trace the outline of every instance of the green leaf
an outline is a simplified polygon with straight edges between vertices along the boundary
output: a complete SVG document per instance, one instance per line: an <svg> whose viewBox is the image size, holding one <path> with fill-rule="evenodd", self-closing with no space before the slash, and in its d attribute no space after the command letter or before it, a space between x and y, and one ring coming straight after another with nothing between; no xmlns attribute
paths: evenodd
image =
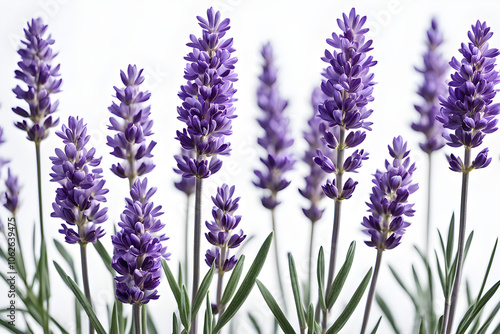
<svg viewBox="0 0 500 334"><path fill-rule="evenodd" d="M179 334L178 322L177 317L175 313L173 313L173 334Z"/></svg>
<svg viewBox="0 0 500 334"><path fill-rule="evenodd" d="M231 275L225 288L221 299L221 303L222 305L226 305L230 300L234 294L236 290L238 284L243 270L243 268L245 257L246 256L242 255L241 256L238 260L236 265L233 269Z"/></svg>
<svg viewBox="0 0 500 334"><path fill-rule="evenodd" d="M493 249L491 254L490 257L486 272L480 289L477 299L478 301L481 297L485 287L486 283L494 258L495 255L498 242L498 238L497 238Z"/></svg>
<svg viewBox="0 0 500 334"><path fill-rule="evenodd" d="M162 266L168 282L171 290L177 303L179 309L180 311L181 305L181 291L165 259L162 258L161 261Z"/></svg>
<svg viewBox="0 0 500 334"><path fill-rule="evenodd" d="M326 312L327 308L326 309L325 292L325 287L324 283L325 273L325 264L323 247L320 247L317 263L317 273L318 287L318 291L319 295L318 296L320 304L322 310Z"/></svg>
<svg viewBox="0 0 500 334"><path fill-rule="evenodd" d="M204 323L204 334L211 334L212 332L213 318L212 308L209 297L209 293L207 293L206 298L206 307Z"/></svg>
<svg viewBox="0 0 500 334"><path fill-rule="evenodd" d="M118 301L115 301L113 305L113 307L111 319L109 334L119 334L118 328L118 324L117 309L116 311Z"/></svg>
<svg viewBox="0 0 500 334"><path fill-rule="evenodd" d="M486 332L486 331L495 317L498 313L500 309L500 301L491 312L490 314L484 323L479 329L477 333L478 334L485 334Z"/></svg>
<svg viewBox="0 0 500 334"><path fill-rule="evenodd" d="M445 295L446 298L446 279L441 266L439 258L436 251L435 252L436 261L438 269L438 273L441 285L443 292Z"/></svg>
<svg viewBox="0 0 500 334"><path fill-rule="evenodd" d="M419 334L426 334L425 329L425 323L423 317L420 322L419 330Z"/></svg>
<svg viewBox="0 0 500 334"><path fill-rule="evenodd" d="M178 267L178 275L177 282L179 286L183 286L182 285L184 282L183 283L182 267L181 262L179 262Z"/></svg>
<svg viewBox="0 0 500 334"><path fill-rule="evenodd" d="M412 301L414 305L415 309L418 309L418 305L417 298L413 293L411 293L407 287L404 282L396 271L393 267L389 265L389 268L392 274L396 280Z"/></svg>
<svg viewBox="0 0 500 334"><path fill-rule="evenodd" d="M255 317L250 313L248 313L248 318L249 316L250 321L255 329L257 333L258 334L262 334L262 332L259 324Z"/></svg>
<svg viewBox="0 0 500 334"><path fill-rule="evenodd" d="M103 327L96 316L91 306L86 298L77 285L64 271L58 264L57 262L53 261L53 263L62 279L71 290L78 300L87 314L91 322L95 329L98 334L106 334L106 333Z"/></svg>
<svg viewBox="0 0 500 334"><path fill-rule="evenodd" d="M331 309L338 297L344 285L352 265L355 253L355 249L356 245L355 241L352 241L347 252L345 261L334 280L330 289L329 295L327 299L327 308Z"/></svg>
<svg viewBox="0 0 500 334"><path fill-rule="evenodd" d="M186 330L190 331L189 330L191 326L191 312L189 299L189 295L186 289L185 285L182 285L181 295L180 310L179 308L181 322Z"/></svg>
<svg viewBox="0 0 500 334"><path fill-rule="evenodd" d="M94 247L101 258L106 268L113 278L117 275L116 274L115 270L111 267L111 263L112 261L111 257L99 239L97 242L93 243Z"/></svg>
<svg viewBox="0 0 500 334"><path fill-rule="evenodd" d="M198 311L206 297L211 283L212 281L215 269L215 262L214 260L210 269L205 276L202 281L199 288L197 293L194 299L191 311L191 322L193 321Z"/></svg>
<svg viewBox="0 0 500 334"><path fill-rule="evenodd" d="M263 297L278 323L281 328L285 334L294 334L296 333L291 325L282 311L274 298L267 288L257 279L257 285Z"/></svg>
<svg viewBox="0 0 500 334"><path fill-rule="evenodd" d="M379 317L378 321L377 321L376 325L372 331L371 334L376 334L377 331L381 321L382 317Z"/></svg>
<svg viewBox="0 0 500 334"><path fill-rule="evenodd" d="M18 334L28 334L19 330L15 327L9 324L8 323L8 322L2 319L0 319L0 326L1 326L8 329L11 333Z"/></svg>
<svg viewBox="0 0 500 334"><path fill-rule="evenodd" d="M445 262L446 268L449 268L451 263L454 251L453 249L454 247L454 238L455 222L455 218L454 213L453 213L451 218L448 232L448 236L446 249L445 256Z"/></svg>
<svg viewBox="0 0 500 334"><path fill-rule="evenodd" d="M271 232L261 247L257 255L248 272L235 295L224 314L222 314L213 330L213 333L218 333L221 329L236 313L249 295L264 264L273 238L273 233Z"/></svg>
<svg viewBox="0 0 500 334"><path fill-rule="evenodd" d="M371 267L365 276L360 284L340 315L331 327L328 329L327 334L334 334L339 333L346 323L356 308L364 293L368 284L369 284L372 273L372 269Z"/></svg>
<svg viewBox="0 0 500 334"><path fill-rule="evenodd" d="M292 289L294 297L295 304L300 327L302 330L306 328L306 321L304 311L300 294L299 283L293 257L290 252L288 254L289 270L290 274Z"/></svg>
<svg viewBox="0 0 500 334"><path fill-rule="evenodd" d="M390 309L382 297L378 294L376 294L375 298L377 303L388 321L393 329L394 333L399 334L400 332L393 315Z"/></svg>
<svg viewBox="0 0 500 334"><path fill-rule="evenodd" d="M308 334L314 334L315 322L314 318L315 312L314 306L311 302L308 308L306 318L307 316L307 324Z"/></svg>
<svg viewBox="0 0 500 334"><path fill-rule="evenodd" d="M69 266L73 274L75 281L77 281L77 277L74 262L72 257L65 248L60 242L54 239L55 240L53 240L57 250Z"/></svg>

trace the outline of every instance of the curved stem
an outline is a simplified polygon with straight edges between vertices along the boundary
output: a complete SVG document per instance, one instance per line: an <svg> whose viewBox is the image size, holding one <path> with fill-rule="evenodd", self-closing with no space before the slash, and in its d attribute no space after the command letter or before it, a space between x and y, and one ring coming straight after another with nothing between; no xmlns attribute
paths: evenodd
<svg viewBox="0 0 500 334"><path fill-rule="evenodd" d="M314 235L315 221L311 221L310 239L309 246L309 258L308 279L308 289L306 299L306 305L309 305L312 299L311 296L313 278L312 274L313 270L312 271L313 263L313 247Z"/></svg>
<svg viewBox="0 0 500 334"><path fill-rule="evenodd" d="M430 233L431 227L431 221L430 223L431 215L431 204L432 202L431 197L432 191L431 193L432 179L432 153L428 153L428 168L427 191L427 201L426 224L426 256L428 260L429 258L430 249L431 241L431 231Z"/></svg>
<svg viewBox="0 0 500 334"><path fill-rule="evenodd" d="M188 248L189 242L189 212L191 199L191 195L187 195L186 198L185 222L185 251L184 262L185 268L184 279L186 283L188 282L189 278L189 269L188 271L189 265L189 246Z"/></svg>
<svg viewBox="0 0 500 334"><path fill-rule="evenodd" d="M84 290L85 295L90 305L92 306L91 296L90 292L88 275L87 262L86 249L86 245L80 245L81 255L82 277L83 278ZM92 334L94 333L94 329L90 320L89 318L89 333Z"/></svg>
<svg viewBox="0 0 500 334"><path fill-rule="evenodd" d="M193 275L192 298L193 303L198 291L199 277L200 250L201 236L201 216L202 194L202 178L196 178L195 189L195 212L194 235L194 242L193 265ZM191 330L191 334L196 334L197 330L197 318L196 313L193 317L193 322Z"/></svg>
<svg viewBox="0 0 500 334"><path fill-rule="evenodd" d="M369 292L367 299L361 332L361 334L365 333L369 318L372 303L376 287L377 280L379 272L382 256L383 251L378 249L375 267Z"/></svg>
<svg viewBox="0 0 500 334"><path fill-rule="evenodd" d="M285 313L287 312L286 301L284 289L282 281L281 272L280 268L278 240L276 226L275 210L271 208L271 214L272 226L274 234L274 242L276 265L278 280L279 284L280 292L282 296Z"/></svg>
<svg viewBox="0 0 500 334"><path fill-rule="evenodd" d="M133 316L134 320L135 334L141 334L141 319L140 321L141 315L140 317L141 311L141 306L136 304L134 304L133 307Z"/></svg>
<svg viewBox="0 0 500 334"><path fill-rule="evenodd" d="M467 198L469 178L469 173L471 149L466 147L464 157L464 169L462 177L461 203L460 212L460 225L459 229L458 252L457 270L451 297L451 301L448 324L447 325L447 334L451 333L459 291L461 280L463 266L463 262L465 239L466 225L467 203Z"/></svg>

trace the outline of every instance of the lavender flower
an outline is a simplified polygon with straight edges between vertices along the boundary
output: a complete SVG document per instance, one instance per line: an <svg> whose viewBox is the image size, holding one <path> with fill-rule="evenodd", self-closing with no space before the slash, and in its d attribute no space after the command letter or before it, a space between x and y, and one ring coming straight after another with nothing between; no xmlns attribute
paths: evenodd
<svg viewBox="0 0 500 334"><path fill-rule="evenodd" d="M177 159L177 166L185 177L206 178L215 173L221 168L222 162L216 157L220 155L227 155L230 151L230 145L224 138L232 133L231 120L235 118L233 102L237 100L233 96L236 91L233 87L233 82L237 81L237 76L234 72L234 65L237 61L237 57L232 57L231 53L235 51L232 38L227 39L223 38L229 29L230 19L221 20L221 13L210 8L206 11L208 20L198 16L199 24L203 29L202 38L197 38L193 35L190 36L191 42L186 45L194 49L184 58L188 61L184 74L187 84L182 86L178 95L183 102L178 109L178 119L184 122L187 126L181 131L177 131L177 137L183 149L195 152L195 158L184 154L181 159Z"/></svg>
<svg viewBox="0 0 500 334"><path fill-rule="evenodd" d="M210 222L206 221L206 225L209 230L205 235L207 239L214 247L206 252L205 261L209 267L215 262L215 266L220 274L227 272L233 269L237 262L235 255L231 256L228 250L238 247L246 237L241 229L238 234L233 232L238 226L241 220L241 216L233 214L238 209L240 197L233 199L235 187L233 185L230 189L228 185L224 184L218 188L216 197L211 199L215 205L212 210L212 215L214 220Z"/></svg>
<svg viewBox="0 0 500 334"><path fill-rule="evenodd" d="M23 60L18 63L20 70L15 70L15 77L28 85L26 91L19 86L16 86L13 91L18 99L24 100L28 103L29 111L20 107L12 108L14 112L24 118L30 118L31 125L25 120L15 123L16 127L27 132L27 136L28 140L38 143L48 136L48 130L58 124L59 119L53 120L52 115L56 110L59 104L58 100L52 103L50 97L53 94L60 92L60 88L62 80L58 78L60 65L52 66L52 61L57 55L50 47L54 42L50 35L44 38L48 26L43 24L41 18L36 19L32 19L31 24L28 23L28 29L24 29L26 40L21 42L27 47L19 49L18 53Z"/></svg>
<svg viewBox="0 0 500 334"><path fill-rule="evenodd" d="M451 80L449 84L449 97L440 97L442 108L436 119L442 123L444 127L454 132L443 135L448 145L454 147L459 147L463 146L468 149L480 146L486 134L492 133L497 130L496 125L498 121L495 117L500 111L500 104L491 104L496 94L495 85L500 82L500 78L495 68L495 59L500 53L497 48L489 48L488 41L493 35L486 23L477 21L475 25L471 26L472 30L467 33L470 40L468 44L463 43L459 50L464 58L459 62L454 56L449 64L456 72L451 75ZM460 163L456 157L450 156L450 169L457 171L468 171L475 168L485 168L491 160L487 160L487 150L482 150L470 166L457 167Z"/></svg>
<svg viewBox="0 0 500 334"><path fill-rule="evenodd" d="M327 150L327 144L322 138L323 134L326 130L328 125L325 121L318 117L318 106L327 98L318 86L313 92L311 101L313 108L312 116L308 122L308 127L303 135L309 146L304 155L303 160L309 167L309 175L305 177L306 184L304 189L299 189L300 194L310 201L310 205L309 209L303 208L304 215L313 223L321 219L324 209L319 209L319 202L326 196L321 186L324 180L326 175L323 171L313 160L316 155L316 150L321 149L326 152L336 152L333 150ZM332 153L331 160L336 159Z"/></svg>
<svg viewBox="0 0 500 334"><path fill-rule="evenodd" d="M337 23L343 33L339 35L332 33L332 39L327 39L327 43L336 49L333 53L325 49L325 56L321 59L330 65L323 72L324 79L320 87L327 98L319 107L319 117L329 123L330 131L324 131L324 138L330 148L338 151L337 155L343 160L343 153L339 155L340 151L357 146L363 142L366 136L365 130L371 130L370 125L373 123L365 121L373 111L365 106L373 100L372 94L374 82L373 81L374 75L368 71L377 63L372 57L366 55L371 49L372 40L365 41L365 35L369 29L363 27L367 16L361 17L352 8L348 16L343 13L343 20L338 19ZM340 175L346 172L355 172L361 165L362 161L368 159L368 154L361 150L356 150L343 161L333 161L326 155L319 152L314 161L326 172ZM355 182L349 178L346 183L350 186L339 192L337 188L343 185L329 181L326 187L332 191L326 196L337 194L336 198L340 200L350 197L355 188ZM364 130L349 131L355 129L362 129Z"/></svg>
<svg viewBox="0 0 500 334"><path fill-rule="evenodd" d="M161 270L161 257L168 259L170 254L166 252L166 246L162 246L162 242L169 239L163 234L159 235L164 226L158 218L164 212L160 212L162 206L156 206L150 200L155 193L157 188L147 188L147 177L143 181L136 179L130 191L130 198L126 198L126 207L121 216L121 220L118 225L122 228L116 235L111 237L114 248L114 253L111 266L119 273L115 278L116 282L116 296L123 303L128 303L138 305L147 304L150 300L159 299L157 288L160 282Z"/></svg>
<svg viewBox="0 0 500 334"><path fill-rule="evenodd" d="M181 175L181 179L177 182L174 182L175 187L179 190L189 196L195 193L195 178L191 177L187 177L182 174L184 174L181 170L174 168L174 172ZM185 162L189 164L189 159L194 159L195 155L194 151L188 151L181 148L181 155L175 155L174 157L178 164L181 164ZM185 156L188 160L183 160Z"/></svg>
<svg viewBox="0 0 500 334"><path fill-rule="evenodd" d="M10 168L8 170L8 176L5 182L5 185L7 189L5 193L5 200L4 207L8 210L15 216L19 207L19 194L21 188L18 183L18 178L12 174Z"/></svg>
<svg viewBox="0 0 500 334"><path fill-rule="evenodd" d="M392 147L388 146L390 155L393 159L392 163L385 161L385 171L378 170L374 175L372 193L368 204L370 215L363 218L362 225L366 228L364 232L371 236L371 240L365 242L368 246L377 248L380 252L386 249L392 249L399 245L406 228L410 225L409 222L405 221L404 216L410 217L414 215L413 204L408 203L408 197L418 189L418 184L414 183L412 179L412 175L416 168L414 163L412 164L408 156L410 151L407 149L407 145L401 136L394 138Z"/></svg>
<svg viewBox="0 0 500 334"><path fill-rule="evenodd" d="M142 75L143 69L137 70L136 65L129 65L127 71L127 75L124 71L120 71L121 80L126 87L122 88L114 87L117 99L120 101L119 105L114 102L108 109L113 115L119 118L111 117L109 118L111 125L107 128L118 132L113 137L107 136L107 145L113 148L111 154L118 158L123 159L122 163L112 165L111 170L118 176L122 178L129 178L131 185L136 177L149 173L155 166L149 159L153 157L151 152L157 142L151 141L147 144L147 137L153 134L152 129L153 121L149 118L150 114L150 106L145 105L151 95L149 92L140 90L140 85L145 81Z"/></svg>
<svg viewBox="0 0 500 334"><path fill-rule="evenodd" d="M66 243L85 245L90 242L94 243L106 233L99 225L107 220L107 208L100 208L100 202L106 202L104 195L109 191L103 187L106 181L102 179L102 169L98 167L102 158L95 158L95 147L88 150L84 147L91 138L87 133L87 126L81 118L69 117L68 126L63 125L61 131L56 133L63 141L65 145L64 150L57 148L55 152L56 156L50 158L53 164L51 176L51 181L59 183L61 187L57 189L55 201L52 205L54 212L51 213L51 217L57 217L63 219L66 224L62 224L62 229L58 231L65 235ZM70 226L78 226L76 231Z"/></svg>
<svg viewBox="0 0 500 334"><path fill-rule="evenodd" d="M422 69L414 68L419 72L423 74L424 80L422 84L418 89L418 94L424 99L421 105L414 105L420 116L419 122L412 123L412 129L423 133L426 137L424 142L420 144L420 148L425 152L429 154L440 149L444 146L444 141L442 137L443 131L443 127L441 123L436 121L436 116L439 111L439 102L438 98L446 92L446 86L444 78L448 68L448 66L444 60L442 55L438 50L443 41L442 34L438 28L437 22L433 19L431 23L431 27L427 32L428 41L427 44L427 50L423 57L424 65Z"/></svg>
<svg viewBox="0 0 500 334"><path fill-rule="evenodd" d="M292 169L295 162L287 150L294 142L290 137L288 128L289 119L283 114L288 102L280 97L278 88L276 83L278 71L274 63L272 45L268 43L262 47L261 53L264 59L263 71L259 78L261 82L257 92L258 104L260 108L264 111L263 117L258 120L259 125L264 129L265 133L263 137L258 139L258 144L267 150L267 157L260 159L264 165L264 170L254 170L255 175L258 177L258 181L253 183L258 187L269 190L270 196L265 196L261 199L263 206L269 209L273 209L281 203L277 199L278 192L286 188L292 182L284 179L284 174L288 171Z"/></svg>

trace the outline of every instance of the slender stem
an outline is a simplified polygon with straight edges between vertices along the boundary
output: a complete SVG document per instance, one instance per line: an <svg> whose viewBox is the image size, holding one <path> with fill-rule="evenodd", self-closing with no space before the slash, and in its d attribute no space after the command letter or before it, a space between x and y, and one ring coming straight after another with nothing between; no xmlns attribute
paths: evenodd
<svg viewBox="0 0 500 334"><path fill-rule="evenodd" d="M35 143L36 151L37 176L38 191L39 213L40 227L41 235L41 239L45 240L44 236L43 211L42 194L41 173L41 166L40 147L40 143Z"/></svg>
<svg viewBox="0 0 500 334"><path fill-rule="evenodd" d="M186 282L190 281L189 280L189 249L188 244L189 246L189 214L191 198L191 195L187 195L186 197L186 201L185 222L185 254L184 258L185 266L185 270L184 277Z"/></svg>
<svg viewBox="0 0 500 334"><path fill-rule="evenodd" d="M341 201L337 198L335 201L335 206L333 226L331 246L329 270L328 278L326 288L326 295L327 297L330 293L335 271L336 260L338 239L340 227L341 207ZM342 181L344 156L345 132L345 127L341 126L339 134L339 142L337 152L337 160L336 167L337 171L336 176L336 186L340 197L343 187ZM323 331L326 331L328 314L328 310L323 311L323 320L322 327Z"/></svg>
<svg viewBox="0 0 500 334"><path fill-rule="evenodd" d="M133 314L135 330L135 334L141 334L141 319L140 321L141 315L141 307L142 306L135 304L133 306Z"/></svg>
<svg viewBox="0 0 500 334"><path fill-rule="evenodd" d="M427 202L426 225L426 256L428 260L429 258L430 249L431 241L431 205L432 201L431 197L432 193L431 189L432 187L432 153L428 153L428 163L427 196Z"/></svg>
<svg viewBox="0 0 500 334"><path fill-rule="evenodd" d="M280 268L278 240L277 233L276 225L275 210L271 208L271 215L272 225L273 231L275 236L273 242L274 240L275 256L277 273L280 291L284 304L283 302L285 313L287 312L286 301L284 289L282 281L281 271Z"/></svg>
<svg viewBox="0 0 500 334"><path fill-rule="evenodd" d="M218 317L220 318L222 315L224 311L223 306L221 302L222 298L223 284L223 272L219 272L218 278L217 289L217 303Z"/></svg>
<svg viewBox="0 0 500 334"><path fill-rule="evenodd" d="M85 295L90 305L92 306L91 296L90 292L88 275L87 262L86 249L86 245L80 245L81 255L81 259L82 273L84 288ZM94 329L90 320L89 318L89 333L92 334L94 333Z"/></svg>
<svg viewBox="0 0 500 334"><path fill-rule="evenodd" d="M444 310L442 323L441 327L440 334L445 334L447 325L448 324L449 310L451 301L447 298L445 301L445 306Z"/></svg>
<svg viewBox="0 0 500 334"><path fill-rule="evenodd" d="M194 236L194 242L193 265L193 278L192 297L193 303L195 298L198 291L199 277L200 252L201 234L201 217L202 195L202 178L196 178L195 189L195 213ZM196 334L197 330L197 318L196 313L193 317L193 323L191 329L191 334Z"/></svg>
<svg viewBox="0 0 500 334"><path fill-rule="evenodd" d="M311 296L313 278L312 274L313 270L312 271L313 263L313 247L314 235L315 221L311 221L310 239L309 248L309 263L308 276L308 280L309 284L308 285L308 289L306 299L306 305L309 305L312 299Z"/></svg>
<svg viewBox="0 0 500 334"><path fill-rule="evenodd" d="M465 148L464 167L462 178L461 205L460 210L460 225L459 229L458 254L457 269L453 288L452 292L450 310L446 334L451 333L459 291L461 280L463 266L463 262L465 239L466 225L467 203L467 199L469 179L469 173L471 149L468 147Z"/></svg>
<svg viewBox="0 0 500 334"><path fill-rule="evenodd" d="M141 326L142 334L147 334L147 309L146 305L142 305L142 309L141 322L142 325Z"/></svg>
<svg viewBox="0 0 500 334"><path fill-rule="evenodd" d="M363 321L361 332L361 334L364 334L368 323L370 312L371 307L376 287L377 280L381 263L383 250L378 250L377 255L374 273L373 272L372 280L369 292L367 299Z"/></svg>

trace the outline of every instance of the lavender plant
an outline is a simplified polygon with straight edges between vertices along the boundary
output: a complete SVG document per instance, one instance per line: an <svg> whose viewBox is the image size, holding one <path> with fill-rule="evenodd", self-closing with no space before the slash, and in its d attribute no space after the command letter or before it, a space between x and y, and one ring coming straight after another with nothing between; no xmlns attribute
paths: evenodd
<svg viewBox="0 0 500 334"><path fill-rule="evenodd" d="M448 97L440 97L442 109L436 119L443 124L444 128L452 131L444 135L447 145L454 147L464 147L464 160L452 154L448 157L450 170L462 173L462 184L457 265L451 300L447 300L442 323L441 333L451 333L462 274L464 254L469 173L473 170L487 167L492 160L488 156L488 148L483 149L471 163L471 150L481 145L485 135L497 131L497 121L496 116L500 111L500 104L492 104L496 92L495 87L500 81L499 73L495 69L495 59L500 53L497 48L489 48L488 40L492 37L493 33L485 22L477 21L468 33L469 41L468 45L463 42L459 51L463 57L461 61L453 57L449 65L456 71L452 75L449 84Z"/></svg>
<svg viewBox="0 0 500 334"><path fill-rule="evenodd" d="M353 7L348 16L343 13L343 19L336 20L342 32L339 36L334 32L331 39L327 39L327 43L337 50L332 53L326 49L322 60L329 64L323 74L325 78L320 86L327 98L319 107L319 117L329 123L329 131L324 131L324 138L329 148L336 151L336 161L334 162L319 149L314 160L326 173L335 174L334 181L328 180L323 188L325 195L335 200L335 207L328 278L326 288L329 296L334 276L340 225L341 204L343 200L351 197L358 182L350 178L343 182L343 175L347 172L355 172L362 166L362 161L368 159L368 154L363 150L355 150L348 158L344 158L346 149L356 147L362 143L366 137L366 130L370 130L371 123L366 120L371 114L372 110L367 108L367 104L373 100L372 93L375 82L373 82L374 75L370 72L370 68L378 62L366 54L371 50L372 40L365 41L365 34L370 30L363 27L367 18L359 16ZM323 329L326 329L328 312L323 312Z"/></svg>
<svg viewBox="0 0 500 334"><path fill-rule="evenodd" d="M273 232L276 233L276 225L275 209L280 203L278 200L278 193L286 188L292 182L285 178L285 174L292 169L295 162L289 151L294 141L290 136L288 128L289 121L284 112L288 102L281 98L277 84L277 76L278 70L274 63L272 44L268 43L262 47L261 53L264 60L263 69L262 73L259 77L260 85L257 91L257 101L260 108L263 112L262 117L257 121L264 131L264 136L257 140L258 144L263 147L266 151L267 156L260 159L264 166L261 170L254 170L254 174L257 176L258 180L253 182L255 186L266 190L266 194L261 199L262 204L265 208L270 209ZM275 237L274 245L275 249L277 275L282 298L285 298L285 294L281 274L280 267L278 239Z"/></svg>

